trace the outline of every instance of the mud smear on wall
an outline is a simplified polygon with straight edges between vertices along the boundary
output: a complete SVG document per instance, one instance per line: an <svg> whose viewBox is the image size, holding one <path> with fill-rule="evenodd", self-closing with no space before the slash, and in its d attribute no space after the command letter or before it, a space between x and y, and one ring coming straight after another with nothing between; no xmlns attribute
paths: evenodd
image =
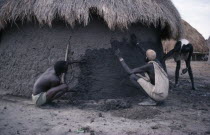
<svg viewBox="0 0 210 135"><path fill-rule="evenodd" d="M128 73L126 73L116 56L114 55L114 51L111 47L110 49L101 49L87 50L84 57L86 59L87 63L80 66L81 72L78 82L77 91L81 91L73 96L75 96L79 98L86 99L106 99L110 98L111 99L115 98L128 97L133 97L142 94L141 90L137 88L130 82ZM145 59L144 57L135 46L131 46L128 42L116 42L116 46L121 50L123 57L130 68L134 68L139 67L145 64Z"/></svg>

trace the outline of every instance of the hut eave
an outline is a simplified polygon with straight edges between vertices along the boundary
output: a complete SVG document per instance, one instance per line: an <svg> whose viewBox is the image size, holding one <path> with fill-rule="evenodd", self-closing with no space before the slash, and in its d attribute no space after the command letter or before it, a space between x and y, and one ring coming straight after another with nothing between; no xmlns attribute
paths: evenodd
<svg viewBox="0 0 210 135"><path fill-rule="evenodd" d="M167 34L163 34L162 39L170 38L177 39L181 36L182 30L181 19L179 14L172 2L169 0L140 0L136 1L132 0L108 1L96 0L88 0L84 1L72 0L26 0L2 0L0 4L0 29L2 29L6 26L7 22L14 22L18 19L23 21L27 20L28 21L34 18L41 24L47 24L51 26L53 20L57 18L61 18L65 20L70 26L74 27L75 22L79 22L85 26L89 24L90 18L90 10L94 8L99 16L103 18L109 28L113 30L117 28L123 29L127 29L131 24L139 22L145 25L149 26L153 25L154 27L159 28ZM167 28L166 23L168 26Z"/></svg>

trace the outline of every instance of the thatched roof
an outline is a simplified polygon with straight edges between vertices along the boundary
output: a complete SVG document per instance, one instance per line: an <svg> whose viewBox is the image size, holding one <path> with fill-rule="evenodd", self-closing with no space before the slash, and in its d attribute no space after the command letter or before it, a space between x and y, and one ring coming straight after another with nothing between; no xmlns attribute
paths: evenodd
<svg viewBox="0 0 210 135"><path fill-rule="evenodd" d="M209 51L207 45L207 44L203 36L194 28L188 23L186 21L182 20L183 25L184 29L183 38L184 38L190 41L191 44L193 45L195 53L196 52L200 52L202 53L207 52ZM174 46L176 42L175 40L165 40L167 41L163 41L163 47L166 52L170 51Z"/></svg>
<svg viewBox="0 0 210 135"><path fill-rule="evenodd" d="M0 0L0 29L4 28L8 22L14 22L18 20L25 20L29 21L35 19L41 24L47 24L51 26L54 19L57 18L65 20L69 24L73 27L77 21L85 26L89 23L90 19L90 12L94 10L96 13L98 15L104 19L110 29L120 28L121 29L126 29L133 23L139 22L145 25L150 26L154 26L157 28L161 28L162 32L161 38L171 38L178 39L181 35L182 29L181 25L180 16L177 10L171 1L172 0Z"/></svg>

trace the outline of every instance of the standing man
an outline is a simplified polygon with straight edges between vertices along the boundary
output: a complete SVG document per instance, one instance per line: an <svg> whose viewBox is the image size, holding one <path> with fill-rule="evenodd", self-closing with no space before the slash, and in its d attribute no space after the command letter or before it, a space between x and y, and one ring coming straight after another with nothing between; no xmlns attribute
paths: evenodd
<svg viewBox="0 0 210 135"><path fill-rule="evenodd" d="M164 101L167 98L168 94L169 86L169 82L168 77L166 73L163 69L161 64L160 63L156 58L156 52L150 49L146 51L145 58L148 63L140 67L134 68L135 69L130 69L122 57L119 49L115 49L115 54L118 58L121 64L125 70L129 75L131 81L134 85L140 89L143 88L144 92L149 96L149 100L139 103L139 105L156 105L160 102ZM118 41L111 41L112 46L116 46L114 44Z"/></svg>
<svg viewBox="0 0 210 135"><path fill-rule="evenodd" d="M60 97L66 93L68 89L68 88L67 84L62 84L61 81L61 77L62 73L66 73L68 69L68 65L71 64L76 63L80 63L77 61L70 62L64 61L59 61L55 63L54 67L51 67L46 70L36 81L33 88L32 95L32 100L35 105L39 106L43 105L48 102L50 102Z"/></svg>
<svg viewBox="0 0 210 135"><path fill-rule="evenodd" d="M176 64L175 79L175 88L178 84L179 75L179 71L181 66L181 60L185 60L186 66L186 68L182 70L182 74L185 74L188 70L188 74L189 74L192 86L192 90L195 90L196 89L194 85L194 81L193 74L190 63L191 62L191 58L193 53L193 48L192 44L190 44L188 40L184 39L183 39L179 41L175 44L175 48L170 51L163 57L163 61L164 61L169 57L173 55L175 61L177 65Z"/></svg>

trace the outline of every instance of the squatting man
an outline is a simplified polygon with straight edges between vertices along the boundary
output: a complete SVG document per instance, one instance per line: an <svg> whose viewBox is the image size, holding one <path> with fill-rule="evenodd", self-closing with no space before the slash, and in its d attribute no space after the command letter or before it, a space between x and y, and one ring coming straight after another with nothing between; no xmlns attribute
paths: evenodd
<svg viewBox="0 0 210 135"><path fill-rule="evenodd" d="M68 65L76 63L81 63L78 61L73 61L69 62L65 61L57 61L54 66L47 69L36 81L33 88L32 95L32 101L35 105L40 106L52 101L60 97L66 93L67 92L69 92L67 84L61 82L61 76L62 74L67 72L68 68Z"/></svg>
<svg viewBox="0 0 210 135"><path fill-rule="evenodd" d="M161 64L156 58L156 53L155 51L150 49L146 51L134 40L132 42L139 48L145 57L147 64L143 65L143 66L132 69L129 68L129 67L124 60L119 49L115 47L115 54L118 58L122 66L128 74L131 81L137 88L142 89L142 87L144 91L143 92L149 97L148 99L144 101L139 103L139 105L156 105L159 103L160 103L166 99L168 95L169 87L169 81L167 73L163 70L163 66ZM111 40L112 47L113 46L117 46L114 44L118 44L119 42L115 40ZM132 41L132 37L131 35L131 39Z"/></svg>

